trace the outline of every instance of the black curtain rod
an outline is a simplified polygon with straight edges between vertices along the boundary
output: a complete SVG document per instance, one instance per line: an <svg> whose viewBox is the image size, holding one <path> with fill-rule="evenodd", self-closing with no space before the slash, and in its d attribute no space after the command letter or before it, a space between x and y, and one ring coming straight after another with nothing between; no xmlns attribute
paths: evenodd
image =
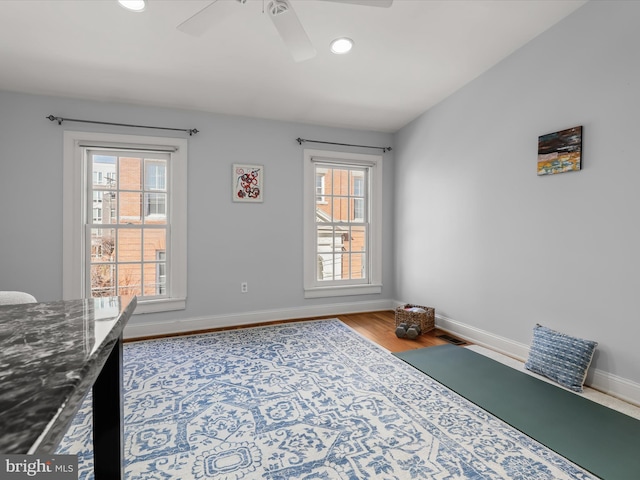
<svg viewBox="0 0 640 480"><path fill-rule="evenodd" d="M301 145L305 142L314 143L334 145L342 146L359 147L366 148L379 149L385 152L393 150L391 147L381 147L375 146L361 145L342 143L330 142L324 141L308 140L310 139L297 138L296 141Z"/></svg>
<svg viewBox="0 0 640 480"><path fill-rule="evenodd" d="M83 123L87 123L105 125L119 126L139 128L160 129L165 130L180 131L188 133L191 136L200 132L196 129L183 129L166 127L162 127L139 125L119 123L106 122L75 119L67 118L57 117L51 115L44 117L52 121L57 121L60 126L63 121Z"/></svg>

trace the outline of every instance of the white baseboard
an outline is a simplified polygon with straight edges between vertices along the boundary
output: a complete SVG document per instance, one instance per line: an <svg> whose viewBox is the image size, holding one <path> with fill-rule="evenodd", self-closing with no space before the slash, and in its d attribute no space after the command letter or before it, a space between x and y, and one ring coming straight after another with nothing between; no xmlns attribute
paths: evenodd
<svg viewBox="0 0 640 480"><path fill-rule="evenodd" d="M473 343L480 345L521 361L527 361L529 350L529 346L460 322L451 319L441 315L436 314L436 326L441 329ZM640 384L604 371L593 368L588 375L586 385L597 390L635 405L640 406Z"/></svg>
<svg viewBox="0 0 640 480"><path fill-rule="evenodd" d="M520 343L498 335L483 330L476 327L470 326L443 316L436 313L436 326L441 329L449 332L472 343L486 347L521 361L525 361L528 356L529 349L528 345Z"/></svg>
<svg viewBox="0 0 640 480"><path fill-rule="evenodd" d="M587 384L592 388L616 397L629 403L640 406L640 384L636 383L624 378L594 368L592 380Z"/></svg>
<svg viewBox="0 0 640 480"><path fill-rule="evenodd" d="M386 310L392 310L394 306L392 299L371 301L327 304L302 307L234 313L184 319L167 322L144 322L144 316L133 317L124 330L124 339L130 339L162 335L178 334L218 328L247 325L271 321L319 317L323 316Z"/></svg>

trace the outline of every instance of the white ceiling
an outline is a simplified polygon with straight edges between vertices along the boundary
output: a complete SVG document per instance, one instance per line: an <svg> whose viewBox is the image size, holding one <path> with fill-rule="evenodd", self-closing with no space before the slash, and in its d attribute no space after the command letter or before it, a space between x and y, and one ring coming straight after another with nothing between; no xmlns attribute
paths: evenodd
<svg viewBox="0 0 640 480"><path fill-rule="evenodd" d="M290 0L318 53L315 58L299 63L293 61L264 9L262 0L250 0L198 39L177 30L176 26L211 2L206 0L151 0L143 13L128 13L113 0L0 0L0 89L14 91L197 110L331 126L394 132L584 4L587 0L396 0L389 9L311 0ZM352 53L340 56L329 53L328 42L339 36L349 36L356 42Z"/></svg>

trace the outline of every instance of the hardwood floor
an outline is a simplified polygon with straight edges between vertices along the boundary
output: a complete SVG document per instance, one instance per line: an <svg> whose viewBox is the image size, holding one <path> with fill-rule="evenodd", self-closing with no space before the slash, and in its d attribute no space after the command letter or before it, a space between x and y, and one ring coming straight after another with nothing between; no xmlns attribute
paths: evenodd
<svg viewBox="0 0 640 480"><path fill-rule="evenodd" d="M337 315L330 318L338 318L345 323L364 336L392 352L400 352L425 347L450 343L438 337L438 335L446 333L438 329L433 330L424 334L413 340L397 338L395 334L395 315L393 311L380 311L355 314Z"/></svg>
<svg viewBox="0 0 640 480"><path fill-rule="evenodd" d="M400 352L425 347L445 344L449 342L438 337L443 331L436 329L426 333L413 340L397 338L395 334L395 315L393 311L379 311L362 313L338 315L301 319L267 322L258 324L246 325L189 332L180 335L186 335L266 325L278 324L326 318L337 318L367 338L392 352ZM129 341L137 341L177 335L162 335L151 337L137 338Z"/></svg>

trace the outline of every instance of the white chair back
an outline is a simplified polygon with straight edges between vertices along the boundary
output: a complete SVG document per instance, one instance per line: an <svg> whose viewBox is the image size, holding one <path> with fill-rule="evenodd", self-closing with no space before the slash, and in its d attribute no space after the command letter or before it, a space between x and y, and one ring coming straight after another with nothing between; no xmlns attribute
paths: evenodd
<svg viewBox="0 0 640 480"><path fill-rule="evenodd" d="M14 291L0 291L0 305L16 304L31 303L36 303L37 301L35 297L29 294L24 292Z"/></svg>

